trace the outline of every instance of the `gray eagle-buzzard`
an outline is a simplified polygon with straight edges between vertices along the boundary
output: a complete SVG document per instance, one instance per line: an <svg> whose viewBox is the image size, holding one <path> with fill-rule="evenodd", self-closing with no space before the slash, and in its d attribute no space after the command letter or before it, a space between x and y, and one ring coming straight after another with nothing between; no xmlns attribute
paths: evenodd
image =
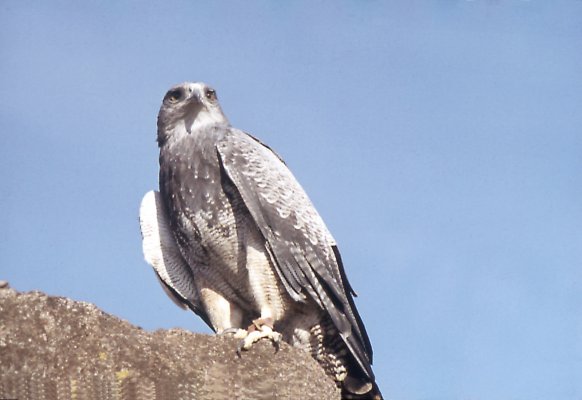
<svg viewBox="0 0 582 400"><path fill-rule="evenodd" d="M248 349L259 339L268 338L276 343L281 340L309 352L341 387L345 398L382 398L372 371L372 347L352 297L354 293L346 277L336 242L301 186L280 157L271 149L252 136L231 126L220 108L215 91L203 83L184 83L172 87L165 96L158 115L157 139L160 150L159 192L149 191L141 202L140 219L145 259L152 265L168 295L181 307L190 309L198 315L217 333L231 333L242 339L239 349Z"/></svg>

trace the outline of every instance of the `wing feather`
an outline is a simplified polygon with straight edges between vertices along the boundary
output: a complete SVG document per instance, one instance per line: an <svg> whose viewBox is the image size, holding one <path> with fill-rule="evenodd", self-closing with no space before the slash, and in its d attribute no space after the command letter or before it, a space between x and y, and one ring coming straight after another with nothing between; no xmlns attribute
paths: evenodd
<svg viewBox="0 0 582 400"><path fill-rule="evenodd" d="M237 189L250 213L267 242L274 259L274 266L286 289L294 300L303 302L307 295L320 307L327 312L353 356L366 374L373 379L371 368L372 351L368 337L352 298L353 291L345 276L335 241L303 189L282 160L269 148L253 137L235 129L231 129L217 145L217 150L223 171Z"/></svg>
<svg viewBox="0 0 582 400"><path fill-rule="evenodd" d="M210 321L199 301L198 294L195 287L191 269L183 258L173 235L160 193L156 191L150 191L143 197L140 208L140 226L142 234L142 246L145 259L153 268L165 292L175 304L182 308L189 308L198 315L211 327Z"/></svg>

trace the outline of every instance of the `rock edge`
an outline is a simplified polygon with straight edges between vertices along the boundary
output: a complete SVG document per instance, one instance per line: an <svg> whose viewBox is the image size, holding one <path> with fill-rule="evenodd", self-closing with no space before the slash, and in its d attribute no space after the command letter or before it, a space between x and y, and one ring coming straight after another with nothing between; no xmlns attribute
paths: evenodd
<svg viewBox="0 0 582 400"><path fill-rule="evenodd" d="M0 398L21 399L200 399L340 399L340 392L315 361L307 354L284 343L276 353L272 343L260 342L239 358L235 352L237 340L233 338L192 333L181 329L160 330L149 332L100 310L94 305L65 298L49 296L40 292L19 293L6 285L0 292Z"/></svg>

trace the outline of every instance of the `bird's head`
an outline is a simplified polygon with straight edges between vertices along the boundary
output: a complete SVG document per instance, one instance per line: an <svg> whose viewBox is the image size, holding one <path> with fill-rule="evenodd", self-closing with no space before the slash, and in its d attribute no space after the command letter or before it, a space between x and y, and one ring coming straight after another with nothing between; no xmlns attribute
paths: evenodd
<svg viewBox="0 0 582 400"><path fill-rule="evenodd" d="M169 140L178 139L183 135L192 134L197 130L208 125L224 124L228 124L228 121L221 109L215 90L203 83L187 82L173 86L164 97L158 116L158 144L161 146Z"/></svg>

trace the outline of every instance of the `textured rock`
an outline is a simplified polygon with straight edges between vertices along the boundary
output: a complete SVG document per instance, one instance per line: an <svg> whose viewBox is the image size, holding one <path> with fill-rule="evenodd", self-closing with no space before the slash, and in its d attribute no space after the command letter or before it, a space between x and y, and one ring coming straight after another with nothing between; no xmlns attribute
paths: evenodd
<svg viewBox="0 0 582 400"><path fill-rule="evenodd" d="M314 360L308 355L283 343L277 353L270 342L260 342L239 358L235 352L237 340L233 338L195 334L179 329L149 332L103 312L93 305L64 298L48 296L39 292L19 293L7 287L0 289L0 398L25 399L260 399L340 399L339 391Z"/></svg>

